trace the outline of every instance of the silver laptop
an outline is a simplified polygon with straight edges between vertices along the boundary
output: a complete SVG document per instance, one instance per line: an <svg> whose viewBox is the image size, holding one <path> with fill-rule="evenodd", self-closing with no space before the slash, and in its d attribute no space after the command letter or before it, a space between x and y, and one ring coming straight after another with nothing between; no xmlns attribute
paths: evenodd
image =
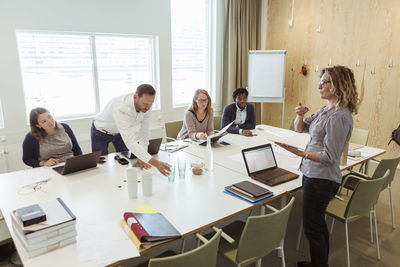
<svg viewBox="0 0 400 267"><path fill-rule="evenodd" d="M65 165L61 166L55 167L52 169L63 175L64 175L91 168L96 167L98 162L101 155L101 151L97 151L95 152L94 152L69 158L66 159Z"/></svg>
<svg viewBox="0 0 400 267"><path fill-rule="evenodd" d="M277 165L274 153L271 144L266 144L264 145L258 146L242 150L242 154L244 159L247 171L249 176L254 179L262 183L272 186L280 184L294 179L298 177L298 175L289 171L279 168Z"/></svg>

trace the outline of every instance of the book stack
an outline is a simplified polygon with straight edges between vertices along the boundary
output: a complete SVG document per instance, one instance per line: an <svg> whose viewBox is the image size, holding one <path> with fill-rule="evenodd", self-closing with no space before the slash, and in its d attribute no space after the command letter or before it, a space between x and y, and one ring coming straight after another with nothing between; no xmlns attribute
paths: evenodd
<svg viewBox="0 0 400 267"><path fill-rule="evenodd" d="M263 187L257 185L248 181L244 181L225 187L225 190L241 198L251 202L253 203L267 198L273 195L273 193L269 190Z"/></svg>
<svg viewBox="0 0 400 267"><path fill-rule="evenodd" d="M124 212L124 219L121 220L121 226L139 250L140 249L147 248L155 246L181 237L180 233L173 226L164 216L153 209L151 213L145 212L141 213L137 212Z"/></svg>
<svg viewBox="0 0 400 267"><path fill-rule="evenodd" d="M61 199L58 198L49 202L39 204L35 204L30 206L17 209L11 212L12 223L15 234L29 257L34 257L40 255L76 242L76 217Z"/></svg>

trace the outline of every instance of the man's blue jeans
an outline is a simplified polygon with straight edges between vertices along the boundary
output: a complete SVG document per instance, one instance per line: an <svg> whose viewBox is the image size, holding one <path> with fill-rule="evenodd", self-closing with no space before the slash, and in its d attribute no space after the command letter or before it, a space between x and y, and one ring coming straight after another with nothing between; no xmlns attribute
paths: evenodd
<svg viewBox="0 0 400 267"><path fill-rule="evenodd" d="M329 242L329 234L324 215L326 211L327 206L332 198L334 197L338 190L340 185L338 183L324 179L310 178L304 175L303 178L302 197L303 195L302 209L304 232L309 242L311 262L313 267L323 267L328 266Z"/></svg>
<svg viewBox="0 0 400 267"><path fill-rule="evenodd" d="M117 152L128 151L128 149L123 141L121 136L120 134L114 135L110 135L102 132L96 129L93 123L92 122L91 131L91 138L92 152L98 151L100 150L102 151L102 155L107 155L108 153L108 145L111 141L112 142Z"/></svg>

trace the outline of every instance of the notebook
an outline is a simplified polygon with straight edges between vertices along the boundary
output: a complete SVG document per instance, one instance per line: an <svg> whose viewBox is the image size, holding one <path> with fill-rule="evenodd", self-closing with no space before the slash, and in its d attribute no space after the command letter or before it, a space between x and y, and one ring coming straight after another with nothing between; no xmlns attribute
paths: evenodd
<svg viewBox="0 0 400 267"><path fill-rule="evenodd" d="M298 177L298 175L289 171L279 168L277 165L274 153L271 144L267 144L258 146L242 150L242 153L248 174L251 178L270 186L274 186L294 179Z"/></svg>
<svg viewBox="0 0 400 267"><path fill-rule="evenodd" d="M243 182L236 183L232 185L232 188L235 189L235 190L253 197L259 197L268 194L272 194L272 192L267 189L257 185L251 182L247 181L241 181Z"/></svg>
<svg viewBox="0 0 400 267"><path fill-rule="evenodd" d="M69 158L66 160L65 165L61 166L55 167L52 169L63 175L64 175L91 168L96 167L98 162L101 155L101 151L97 151L95 152L94 152Z"/></svg>
<svg viewBox="0 0 400 267"><path fill-rule="evenodd" d="M227 191L236 195L253 203L269 197L273 195L273 193L269 190L248 181L245 181L237 183L231 185L224 188Z"/></svg>
<svg viewBox="0 0 400 267"><path fill-rule="evenodd" d="M146 151L150 154L153 155L158 153L162 142L162 138L159 138L155 139L149 140L148 150ZM133 159L137 157L132 153L129 151L125 151L120 153L122 154L122 155L130 159Z"/></svg>
<svg viewBox="0 0 400 267"><path fill-rule="evenodd" d="M252 197L247 194L244 194L232 188L232 186L228 186L224 188L224 192L228 194L236 197L240 199L245 200L253 204L257 204L274 195L273 194L273 193L268 194L257 197Z"/></svg>

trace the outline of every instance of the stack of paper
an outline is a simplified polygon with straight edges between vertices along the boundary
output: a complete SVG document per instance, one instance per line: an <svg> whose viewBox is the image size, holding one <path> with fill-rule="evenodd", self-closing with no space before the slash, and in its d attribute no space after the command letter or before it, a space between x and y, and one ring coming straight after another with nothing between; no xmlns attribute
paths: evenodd
<svg viewBox="0 0 400 267"><path fill-rule="evenodd" d="M76 217L61 199L59 198L49 202L39 204L39 205L46 215L46 221L24 227L18 214L15 209L11 214L14 232L24 249L30 257L32 257L40 255L76 242Z"/></svg>

